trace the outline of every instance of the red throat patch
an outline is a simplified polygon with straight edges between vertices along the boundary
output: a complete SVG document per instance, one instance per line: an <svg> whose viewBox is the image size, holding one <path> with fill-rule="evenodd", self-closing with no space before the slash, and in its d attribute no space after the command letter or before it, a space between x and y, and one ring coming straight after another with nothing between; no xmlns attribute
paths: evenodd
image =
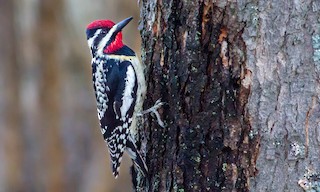
<svg viewBox="0 0 320 192"><path fill-rule="evenodd" d="M124 45L122 41L122 32L119 32L116 36L114 41L108 46L106 48L104 51L104 53L108 53L107 54L113 53L122 48Z"/></svg>

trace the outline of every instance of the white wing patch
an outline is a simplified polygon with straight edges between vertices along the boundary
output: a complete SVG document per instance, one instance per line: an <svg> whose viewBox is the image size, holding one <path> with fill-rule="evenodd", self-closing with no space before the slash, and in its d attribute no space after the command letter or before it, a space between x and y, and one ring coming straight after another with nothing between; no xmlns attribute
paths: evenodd
<svg viewBox="0 0 320 192"><path fill-rule="evenodd" d="M129 109L132 104L134 99L133 100L132 94L136 80L135 73L133 68L130 64L127 69L125 83L125 89L123 93L122 101L122 105L120 108L121 116L122 118L126 118L126 115Z"/></svg>

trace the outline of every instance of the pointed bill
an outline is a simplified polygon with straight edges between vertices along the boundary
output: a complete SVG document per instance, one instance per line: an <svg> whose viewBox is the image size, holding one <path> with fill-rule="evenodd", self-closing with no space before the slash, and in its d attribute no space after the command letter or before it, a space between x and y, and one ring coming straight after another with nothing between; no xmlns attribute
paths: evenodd
<svg viewBox="0 0 320 192"><path fill-rule="evenodd" d="M117 33L121 31L133 18L132 16L130 17L125 19L115 25L116 28L115 33Z"/></svg>

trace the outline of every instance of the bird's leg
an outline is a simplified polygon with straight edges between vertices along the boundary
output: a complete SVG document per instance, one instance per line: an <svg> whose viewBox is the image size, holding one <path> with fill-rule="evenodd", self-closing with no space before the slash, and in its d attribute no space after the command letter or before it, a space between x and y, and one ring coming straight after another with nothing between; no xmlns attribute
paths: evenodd
<svg viewBox="0 0 320 192"><path fill-rule="evenodd" d="M155 115L157 119L158 124L162 127L165 127L164 123L161 119L159 112L157 111L161 106L165 104L165 102L161 102L161 99L158 99L152 107L146 110L142 111L136 115L138 116L142 116L148 113L152 113L155 114Z"/></svg>

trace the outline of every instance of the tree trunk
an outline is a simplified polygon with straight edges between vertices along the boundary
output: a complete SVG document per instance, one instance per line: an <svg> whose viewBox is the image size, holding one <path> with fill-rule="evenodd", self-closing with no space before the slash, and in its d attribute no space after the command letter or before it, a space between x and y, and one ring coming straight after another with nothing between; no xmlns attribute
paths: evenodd
<svg viewBox="0 0 320 192"><path fill-rule="evenodd" d="M142 151L145 151L150 174L145 182L141 177L134 185L138 191L301 191L298 181L303 178L306 168L312 169L314 176L319 165L319 133L316 129L319 125L319 75L320 45L318 13L320 8L319 2L313 1L304 2L280 1L239 1L235 2L202 0L203 1L184 1L180 0L154 1L142 0L141 13L142 59L147 67L148 92L145 108L149 107L159 98L168 104L159 111L167 126L162 129L153 118L147 118L145 132L146 138L142 143Z"/></svg>

